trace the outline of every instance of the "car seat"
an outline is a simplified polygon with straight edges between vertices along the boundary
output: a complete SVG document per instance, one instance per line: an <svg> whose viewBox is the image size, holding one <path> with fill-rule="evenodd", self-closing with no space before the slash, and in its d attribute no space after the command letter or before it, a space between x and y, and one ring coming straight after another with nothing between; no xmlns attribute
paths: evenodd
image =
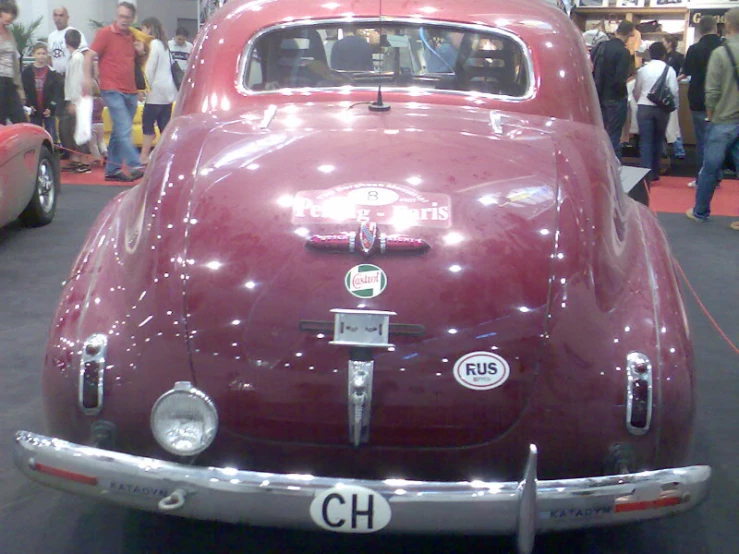
<svg viewBox="0 0 739 554"><path fill-rule="evenodd" d="M326 52L321 37L316 29L290 29L272 34L268 37L267 53L267 81L277 81L283 87L314 87L321 77L309 69L309 65L315 62L321 63L325 68L327 64Z"/></svg>

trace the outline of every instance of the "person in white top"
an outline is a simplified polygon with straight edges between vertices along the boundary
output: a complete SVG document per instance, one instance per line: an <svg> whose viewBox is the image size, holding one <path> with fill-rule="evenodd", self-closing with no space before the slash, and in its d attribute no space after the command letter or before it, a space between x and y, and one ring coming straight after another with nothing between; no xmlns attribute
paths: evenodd
<svg viewBox="0 0 739 554"><path fill-rule="evenodd" d="M65 102L64 114L59 117L59 131L62 144L70 153L70 164L63 169L80 173L90 173L90 165L86 161L89 150L86 144L77 144L74 137L77 124L79 123L77 117L77 103L81 97L85 95L83 90L84 74L84 52L89 49L81 44L81 33L75 29L68 29L65 36L66 46L70 54L70 59L65 76L64 94Z"/></svg>
<svg viewBox="0 0 739 554"><path fill-rule="evenodd" d="M187 29L183 27L178 27L176 31L176 35L174 39L170 40L168 44L173 60L177 62L181 69L185 72L187 65L189 56L194 45L188 41L189 33Z"/></svg>
<svg viewBox="0 0 739 554"><path fill-rule="evenodd" d="M171 117L172 105L177 95L177 91L172 74L171 66L172 62L167 45L167 40L160 21L156 17L145 18L141 23L141 30L154 38L150 41L148 56L145 68L145 73L150 90L147 94L142 117L142 123L143 139L140 160L143 165L147 164L155 135L154 124L158 127L160 134L163 133Z"/></svg>
<svg viewBox="0 0 739 554"><path fill-rule="evenodd" d="M655 42L649 46L650 62L638 71L634 89L634 97L638 102L637 117L640 139L640 166L651 170L647 179L649 183L659 179L659 168L665 134L669 119L671 113L659 107L649 100L648 96L655 84L667 68L666 85L672 93L677 106L679 92L677 78L674 70L665 63L666 49L662 42Z"/></svg>
<svg viewBox="0 0 739 554"><path fill-rule="evenodd" d="M75 29L68 25L69 15L67 8L63 7L58 7L53 10L53 19L57 30L49 34L47 41L51 65L54 71L63 75L66 71L71 54L66 46L65 39L65 34L68 29ZM81 39L81 47L87 47L88 45L84 35L80 31Z"/></svg>

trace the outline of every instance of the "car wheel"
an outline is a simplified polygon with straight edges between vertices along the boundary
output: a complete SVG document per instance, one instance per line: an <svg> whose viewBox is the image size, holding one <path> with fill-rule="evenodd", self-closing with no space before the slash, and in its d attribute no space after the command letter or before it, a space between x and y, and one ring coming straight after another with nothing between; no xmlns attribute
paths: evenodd
<svg viewBox="0 0 739 554"><path fill-rule="evenodd" d="M58 193L60 188L54 168L52 153L46 147L42 147L40 151L35 187L33 195L29 203L21 214L20 219L25 226L37 227L49 224L53 219L55 213Z"/></svg>

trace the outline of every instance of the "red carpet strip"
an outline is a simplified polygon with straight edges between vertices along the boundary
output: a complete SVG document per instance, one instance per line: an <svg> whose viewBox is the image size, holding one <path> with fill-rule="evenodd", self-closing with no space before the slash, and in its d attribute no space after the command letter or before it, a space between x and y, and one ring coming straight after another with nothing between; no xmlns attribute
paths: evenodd
<svg viewBox="0 0 739 554"><path fill-rule="evenodd" d="M693 178L681 177L662 176L660 181L653 183L650 192L650 206L655 212L678 213L683 213L694 205L695 189L686 186ZM711 214L717 216L739 217L739 180L723 180L716 190L711 203Z"/></svg>

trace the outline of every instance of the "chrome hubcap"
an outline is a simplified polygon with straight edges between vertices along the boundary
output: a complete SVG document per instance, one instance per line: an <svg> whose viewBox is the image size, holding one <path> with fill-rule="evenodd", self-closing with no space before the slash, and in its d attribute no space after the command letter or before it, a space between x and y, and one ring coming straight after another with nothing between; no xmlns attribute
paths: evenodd
<svg viewBox="0 0 739 554"><path fill-rule="evenodd" d="M48 160L43 159L39 166L37 178L37 188L40 205L43 211L47 213L54 207L55 192L53 168Z"/></svg>

